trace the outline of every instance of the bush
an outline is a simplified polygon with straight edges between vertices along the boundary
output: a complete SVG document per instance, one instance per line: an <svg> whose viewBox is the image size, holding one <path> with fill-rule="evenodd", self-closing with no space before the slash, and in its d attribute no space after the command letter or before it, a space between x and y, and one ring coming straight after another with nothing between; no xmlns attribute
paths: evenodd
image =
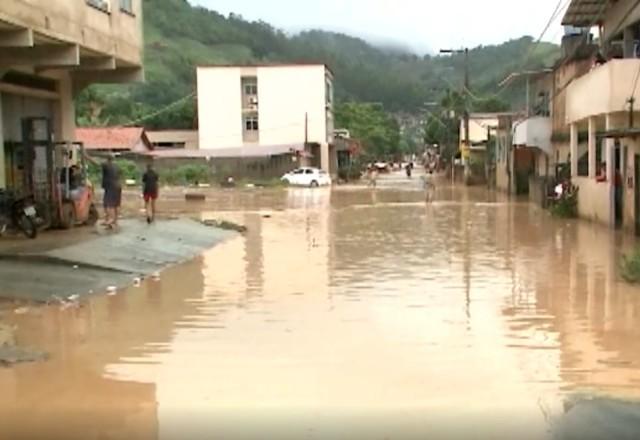
<svg viewBox="0 0 640 440"><path fill-rule="evenodd" d="M554 216L562 218L576 218L578 215L578 188L572 185L565 185L562 196L553 202L549 208L550 211Z"/></svg>
<svg viewBox="0 0 640 440"><path fill-rule="evenodd" d="M627 255L622 257L621 269L621 275L627 282L635 284L640 282L640 248L637 248L631 255Z"/></svg>
<svg viewBox="0 0 640 440"><path fill-rule="evenodd" d="M188 164L173 168L160 169L159 174L161 182L168 185L192 185L198 183L209 183L211 180L211 173L209 167L203 164Z"/></svg>
<svg viewBox="0 0 640 440"><path fill-rule="evenodd" d="M348 167L343 167L338 170L338 178L343 181L356 181L361 180L362 174L360 167L355 165Z"/></svg>

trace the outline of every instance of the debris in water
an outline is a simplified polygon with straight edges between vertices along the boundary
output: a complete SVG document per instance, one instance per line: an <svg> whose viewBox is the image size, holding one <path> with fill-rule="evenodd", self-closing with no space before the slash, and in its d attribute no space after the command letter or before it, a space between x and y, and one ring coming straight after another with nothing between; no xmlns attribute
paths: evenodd
<svg viewBox="0 0 640 440"><path fill-rule="evenodd" d="M135 287L139 287L141 284L141 279L139 278L134 278L134 285Z"/></svg>
<svg viewBox="0 0 640 440"><path fill-rule="evenodd" d="M117 294L117 290L118 290L116 286L110 286L108 287L107 288L107 292L108 296L113 296Z"/></svg>
<svg viewBox="0 0 640 440"><path fill-rule="evenodd" d="M76 294L74 295L72 295L67 298L69 302L77 302L80 298L80 296Z"/></svg>
<svg viewBox="0 0 640 440"><path fill-rule="evenodd" d="M214 227L225 230L234 231L240 233L246 233L248 230L246 226L240 225L229 221L223 220L208 219L201 222L206 226Z"/></svg>
<svg viewBox="0 0 640 440"><path fill-rule="evenodd" d="M75 270L79 269L79 266L78 265L74 265L73 268Z"/></svg>
<svg viewBox="0 0 640 440"><path fill-rule="evenodd" d="M12 346L15 345L14 331L15 329L7 325L0 324L0 347Z"/></svg>

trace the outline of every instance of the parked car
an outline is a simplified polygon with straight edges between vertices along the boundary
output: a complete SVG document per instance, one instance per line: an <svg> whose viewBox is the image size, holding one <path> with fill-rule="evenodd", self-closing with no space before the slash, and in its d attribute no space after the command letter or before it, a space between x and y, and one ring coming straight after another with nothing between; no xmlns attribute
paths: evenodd
<svg viewBox="0 0 640 440"><path fill-rule="evenodd" d="M329 186L332 184L331 177L324 171L316 168L304 167L295 170L284 175L281 179L284 182L290 185L297 186L315 187L324 186Z"/></svg>

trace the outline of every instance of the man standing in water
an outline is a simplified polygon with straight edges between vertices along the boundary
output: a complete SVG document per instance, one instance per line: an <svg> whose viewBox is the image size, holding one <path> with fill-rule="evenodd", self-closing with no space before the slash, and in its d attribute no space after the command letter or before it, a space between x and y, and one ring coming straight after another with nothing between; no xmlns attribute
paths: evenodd
<svg viewBox="0 0 640 440"><path fill-rule="evenodd" d="M158 183L159 178L157 174L153 169L151 161L147 166L147 170L144 174L142 179L143 187L143 195L145 203L145 207L147 216L147 223L150 224L155 221L156 207L156 201L158 197L159 190Z"/></svg>
<svg viewBox="0 0 640 440"><path fill-rule="evenodd" d="M426 175L422 177L423 179L424 188L426 192L426 203L432 203L434 199L436 187L434 178L433 169L430 168Z"/></svg>

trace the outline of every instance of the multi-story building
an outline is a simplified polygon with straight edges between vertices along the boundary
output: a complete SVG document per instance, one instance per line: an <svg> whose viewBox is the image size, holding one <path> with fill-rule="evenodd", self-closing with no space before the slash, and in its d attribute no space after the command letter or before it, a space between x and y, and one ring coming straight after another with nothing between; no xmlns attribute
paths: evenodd
<svg viewBox="0 0 640 440"><path fill-rule="evenodd" d="M33 164L29 164L23 150L30 142L73 141L75 134L75 116L74 97L91 83L117 83L143 80L142 59L142 0L1 0L0 5L0 188L23 185L28 174L43 175L33 168L43 164L36 153Z"/></svg>
<svg viewBox="0 0 640 440"><path fill-rule="evenodd" d="M640 100L640 60L638 56L640 44L640 8L636 0L621 0L613 2L606 0L595 0L587 2L572 0L562 24L587 29L598 26L600 30L599 40L600 54L589 72L573 80L566 86L565 109L565 123L569 128L570 159L572 180L579 188L578 208L580 216L612 227L620 226L640 232L640 142L640 116L637 111ZM587 164L583 171L580 166L581 161ZM582 140L586 141L581 149Z"/></svg>
<svg viewBox="0 0 640 440"><path fill-rule="evenodd" d="M310 158L309 164L322 167L325 171L333 173L337 171L337 158L333 141L334 120L333 111L333 74L325 65L309 64L289 65L239 66L202 66L197 68L199 135L199 148L206 150L225 150L234 149L242 155L243 149L254 153L263 151L266 156L279 147L288 146L291 150L302 152Z"/></svg>

